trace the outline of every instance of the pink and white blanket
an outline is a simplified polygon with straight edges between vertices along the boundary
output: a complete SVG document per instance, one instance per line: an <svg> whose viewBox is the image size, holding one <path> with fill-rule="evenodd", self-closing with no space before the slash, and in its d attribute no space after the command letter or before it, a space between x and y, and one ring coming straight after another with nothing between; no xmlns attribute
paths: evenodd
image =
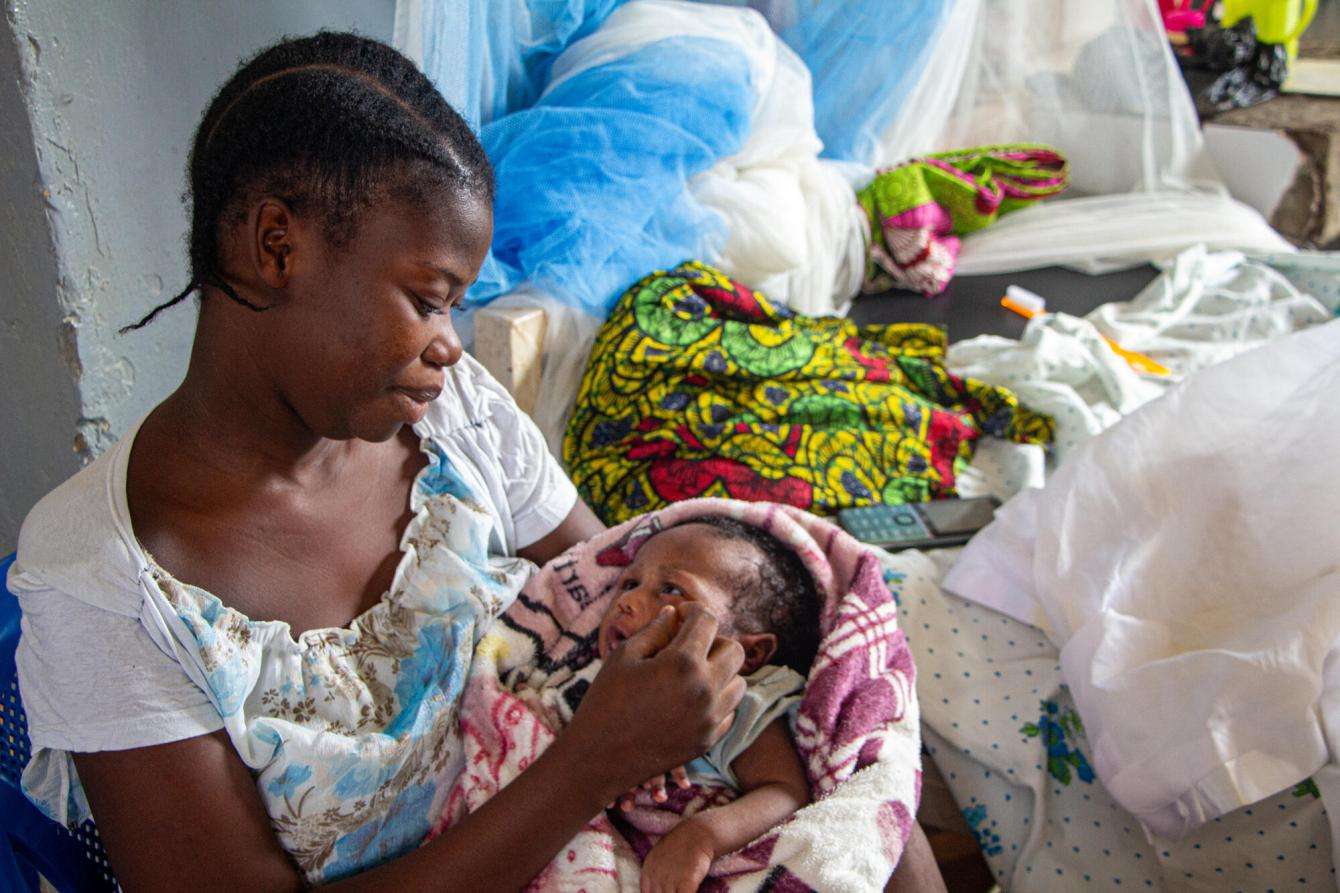
<svg viewBox="0 0 1340 893"><path fill-rule="evenodd" d="M702 891L881 890L899 860L914 821L920 793L920 743L914 667L877 554L828 522L789 506L704 499L681 503L622 524L556 558L529 581L502 620L480 643L459 710L466 765L450 792L435 834L476 809L536 759L570 718L597 668L596 632L618 574L649 534L687 518L720 513L761 527L795 549L813 575L824 602L820 617L824 634L795 722L795 742L811 784L813 802L780 826L739 851L715 861ZM658 805L641 793L633 812L598 814L531 884L533 890L637 891L641 857L684 815L734 799L735 791L695 786Z"/></svg>

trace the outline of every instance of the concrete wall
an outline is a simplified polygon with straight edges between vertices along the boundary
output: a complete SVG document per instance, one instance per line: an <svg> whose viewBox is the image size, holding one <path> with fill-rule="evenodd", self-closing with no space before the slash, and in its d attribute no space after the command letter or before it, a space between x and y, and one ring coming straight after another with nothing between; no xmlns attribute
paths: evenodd
<svg viewBox="0 0 1340 893"><path fill-rule="evenodd" d="M78 360L71 330L62 326L63 310L56 300L57 255L46 217L46 205L30 121L19 85L20 63L17 45L11 39L0 39L0 384L0 554L10 551L23 515L34 501L78 468L79 462L71 444L79 413L77 392Z"/></svg>
<svg viewBox="0 0 1340 893"><path fill-rule="evenodd" d="M243 57L287 34L307 34L321 28L351 29L389 42L393 32L395 0L285 0L281 3L249 0L8 0L6 33L0 36L0 246L0 413L0 554L12 548L22 516L38 497L120 436L133 422L175 387L184 371L194 320L193 304L179 305L142 332L119 337L116 331L183 286L186 278L185 239L188 217L180 200L190 139L206 103Z"/></svg>

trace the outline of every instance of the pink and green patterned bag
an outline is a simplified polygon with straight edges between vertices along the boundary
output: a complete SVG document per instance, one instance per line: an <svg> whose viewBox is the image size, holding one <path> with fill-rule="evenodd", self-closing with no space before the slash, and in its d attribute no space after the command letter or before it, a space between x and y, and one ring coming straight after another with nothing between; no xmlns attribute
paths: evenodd
<svg viewBox="0 0 1340 893"><path fill-rule="evenodd" d="M1010 144L932 154L881 172L857 196L870 224L871 239L864 290L871 293L895 287L920 291L929 296L941 293L953 276L960 245L958 236L984 228L1000 216L1064 190L1068 184L1068 162L1057 150L1041 144Z"/></svg>

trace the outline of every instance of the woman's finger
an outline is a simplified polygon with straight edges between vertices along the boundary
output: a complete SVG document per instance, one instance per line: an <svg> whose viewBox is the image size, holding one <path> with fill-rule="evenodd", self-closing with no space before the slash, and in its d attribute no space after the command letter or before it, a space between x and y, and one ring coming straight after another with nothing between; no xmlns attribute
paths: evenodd
<svg viewBox="0 0 1340 893"><path fill-rule="evenodd" d="M717 701L717 709L723 711L725 720L729 729L729 723L733 721L735 712L746 691L746 683L745 678L737 675L723 689Z"/></svg>
<svg viewBox="0 0 1340 893"><path fill-rule="evenodd" d="M695 656L706 656L716 636L718 624L717 618L701 604L689 602L681 605L677 608L681 623L672 641L666 648L680 650Z"/></svg>
<svg viewBox="0 0 1340 893"><path fill-rule="evenodd" d="M725 717L719 722L712 735L712 741L713 745L728 733L736 717L732 714Z"/></svg>
<svg viewBox="0 0 1340 893"><path fill-rule="evenodd" d="M643 659L654 655L662 650L674 639L677 619L674 607L666 604L649 624L625 641L614 654L633 659Z"/></svg>
<svg viewBox="0 0 1340 893"><path fill-rule="evenodd" d="M734 639L718 637L711 643L707 656L712 679L719 684L732 677L737 677L745 659L745 653L743 647Z"/></svg>

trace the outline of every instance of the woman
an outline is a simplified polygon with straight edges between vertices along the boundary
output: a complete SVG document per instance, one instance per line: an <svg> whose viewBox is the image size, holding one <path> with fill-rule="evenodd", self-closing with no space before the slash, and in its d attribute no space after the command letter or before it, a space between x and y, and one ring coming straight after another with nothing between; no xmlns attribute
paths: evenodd
<svg viewBox="0 0 1340 893"><path fill-rule="evenodd" d="M594 681L569 729L518 780L448 833L418 848L462 759L453 710L476 640L515 594L531 562L542 563L602 528L548 453L536 428L462 348L449 318L485 260L491 237L492 172L476 138L420 72L391 48L352 35L324 34L280 43L246 63L211 102L197 132L190 159L192 282L142 322L198 290L200 315L189 367L181 386L96 462L44 499L24 523L12 584L25 612L18 666L35 754L23 781L31 797L62 821L95 814L117 876L127 889L193 887L284 889L331 881L352 888L514 889L523 886L590 818L621 792L704 751L727 726L742 691L740 647L716 637L713 617L690 611L676 630L665 620L630 642Z"/></svg>

